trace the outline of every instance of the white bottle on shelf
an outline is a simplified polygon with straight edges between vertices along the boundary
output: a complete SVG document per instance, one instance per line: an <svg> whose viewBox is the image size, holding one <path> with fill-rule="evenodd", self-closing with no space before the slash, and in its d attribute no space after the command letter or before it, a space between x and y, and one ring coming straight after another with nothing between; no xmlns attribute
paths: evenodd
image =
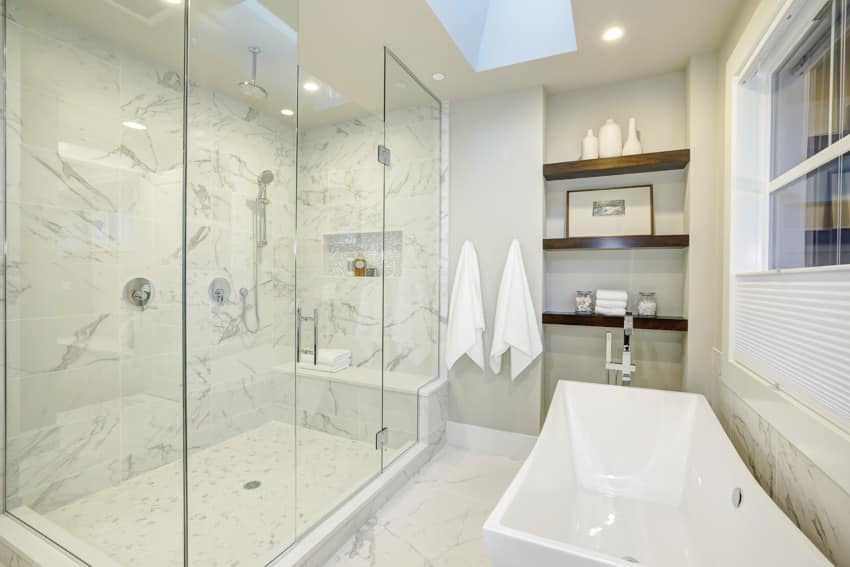
<svg viewBox="0 0 850 567"><path fill-rule="evenodd" d="M629 118L628 137L622 151L622 155L633 155L642 153L642 146L638 138L636 128L636 121L634 117Z"/></svg>
<svg viewBox="0 0 850 567"><path fill-rule="evenodd" d="M581 158L582 160L593 159L597 159L599 156L599 140L594 134L593 130L589 129L582 142L582 153Z"/></svg>
<svg viewBox="0 0 850 567"><path fill-rule="evenodd" d="M617 157L622 155L622 134L620 126L610 117L600 129L599 136L599 158Z"/></svg>

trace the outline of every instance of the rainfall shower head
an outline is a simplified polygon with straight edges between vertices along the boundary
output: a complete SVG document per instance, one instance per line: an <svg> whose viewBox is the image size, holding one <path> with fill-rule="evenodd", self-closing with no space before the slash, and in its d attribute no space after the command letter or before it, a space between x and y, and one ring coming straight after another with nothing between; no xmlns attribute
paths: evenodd
<svg viewBox="0 0 850 567"><path fill-rule="evenodd" d="M274 179L274 173L268 170L264 170L258 177L258 183L265 185L271 184Z"/></svg>
<svg viewBox="0 0 850 567"><path fill-rule="evenodd" d="M268 95L267 91L256 82L257 68L257 57L261 50L260 48L252 46L248 48L252 56L252 70L251 79L247 81L238 82L238 87L243 94L254 99L265 99Z"/></svg>

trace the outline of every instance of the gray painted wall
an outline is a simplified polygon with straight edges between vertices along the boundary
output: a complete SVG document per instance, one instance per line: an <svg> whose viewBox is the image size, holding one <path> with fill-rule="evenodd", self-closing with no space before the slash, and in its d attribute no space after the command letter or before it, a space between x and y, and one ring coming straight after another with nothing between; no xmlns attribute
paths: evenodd
<svg viewBox="0 0 850 567"><path fill-rule="evenodd" d="M543 253L544 191L542 173L545 131L545 97L541 87L496 96L453 102L451 107L450 136L451 190L449 227L451 286L460 249L465 240L471 240L476 247L479 256L487 329L484 337L486 358L489 354L498 288L510 241L515 238L519 239L535 307L539 317L543 295ZM505 355L501 375L494 375L487 367L483 372L465 356L449 371L449 419L457 422L528 434L538 434L540 426L542 372L542 356L513 382L509 379L509 355Z"/></svg>

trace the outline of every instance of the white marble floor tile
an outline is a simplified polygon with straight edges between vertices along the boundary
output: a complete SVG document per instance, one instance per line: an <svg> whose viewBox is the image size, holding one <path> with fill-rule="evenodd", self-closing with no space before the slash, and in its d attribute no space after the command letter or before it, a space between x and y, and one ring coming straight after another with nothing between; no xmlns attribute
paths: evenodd
<svg viewBox="0 0 850 567"><path fill-rule="evenodd" d="M371 444L303 428L298 429L298 470L295 474L294 433L292 425L276 422L270 423L193 454L189 458L189 564L207 567L224 566L261 566L285 549L295 537L324 516L366 482L379 473L381 456ZM48 513L46 518L83 542L105 553L122 565L146 567L176 567L182 565L182 461L175 462L142 474L118 485L79 499ZM261 483L256 489L246 489L245 484L252 481Z"/></svg>
<svg viewBox="0 0 850 567"><path fill-rule="evenodd" d="M521 462L502 457L476 455L453 447L446 447L403 489L357 532L324 567L391 567L426 566L433 567L488 566L489 562L483 540L482 525L503 492L519 469Z"/></svg>

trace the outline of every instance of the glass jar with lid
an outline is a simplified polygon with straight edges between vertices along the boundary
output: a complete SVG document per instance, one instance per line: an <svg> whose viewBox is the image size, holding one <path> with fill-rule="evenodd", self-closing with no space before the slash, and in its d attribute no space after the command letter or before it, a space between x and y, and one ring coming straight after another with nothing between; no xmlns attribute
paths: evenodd
<svg viewBox="0 0 850 567"><path fill-rule="evenodd" d="M647 317L655 317L657 314L657 301L655 292L640 292L639 297L637 311L638 316Z"/></svg>
<svg viewBox="0 0 850 567"><path fill-rule="evenodd" d="M581 314L592 314L592 292L587 290L580 290L576 292L576 313Z"/></svg>

